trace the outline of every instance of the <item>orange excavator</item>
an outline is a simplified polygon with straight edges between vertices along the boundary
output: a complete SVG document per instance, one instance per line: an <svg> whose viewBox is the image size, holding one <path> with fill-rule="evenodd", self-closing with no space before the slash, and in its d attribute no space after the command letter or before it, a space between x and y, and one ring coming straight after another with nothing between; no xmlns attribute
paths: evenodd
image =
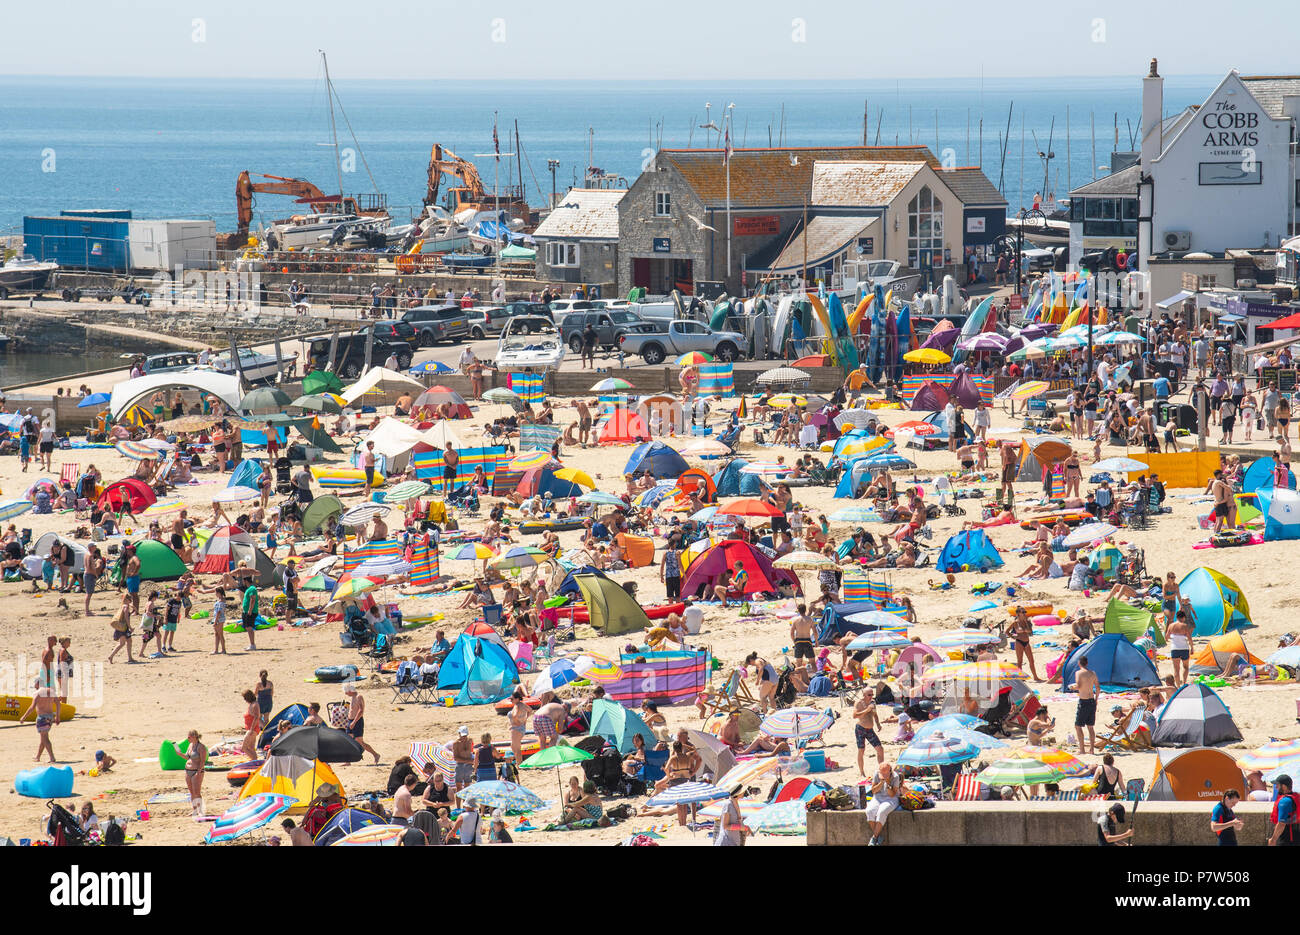
<svg viewBox="0 0 1300 935"><path fill-rule="evenodd" d="M253 218L254 193L267 193L294 196L296 203L310 205L313 212L330 211L359 215L386 215L386 211L368 207L365 211L359 206L356 198L351 196L327 195L312 183L302 179L260 174L259 178L269 180L264 182L253 182L246 169L237 177L236 188L237 219L238 227L233 239L242 244L246 239Z"/></svg>
<svg viewBox="0 0 1300 935"><path fill-rule="evenodd" d="M504 188L497 199L487 191L475 166L439 143L432 146L427 175L427 191L423 202L425 206L437 206L443 173L460 181L460 185L447 188L444 194L443 207L454 216L466 210L486 211L499 210L505 211L509 216L529 220L531 211L520 190L513 186Z"/></svg>

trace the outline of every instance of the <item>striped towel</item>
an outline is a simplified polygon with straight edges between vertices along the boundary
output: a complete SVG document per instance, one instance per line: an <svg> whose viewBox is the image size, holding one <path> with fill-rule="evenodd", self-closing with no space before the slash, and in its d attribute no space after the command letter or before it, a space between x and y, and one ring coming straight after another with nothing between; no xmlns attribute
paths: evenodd
<svg viewBox="0 0 1300 935"><path fill-rule="evenodd" d="M507 387L517 393L525 403L534 404L544 401L546 397L544 375L539 373L508 373L507 378Z"/></svg>
<svg viewBox="0 0 1300 935"><path fill-rule="evenodd" d="M701 397L712 398L728 397L734 395L734 380L732 364L728 362L714 362L700 365L699 372L699 382L697 395Z"/></svg>

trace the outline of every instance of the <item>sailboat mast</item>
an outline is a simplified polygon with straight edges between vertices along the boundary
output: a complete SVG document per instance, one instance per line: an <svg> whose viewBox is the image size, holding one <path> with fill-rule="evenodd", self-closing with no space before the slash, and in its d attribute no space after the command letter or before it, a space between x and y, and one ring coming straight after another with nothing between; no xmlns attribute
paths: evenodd
<svg viewBox="0 0 1300 935"><path fill-rule="evenodd" d="M329 116L333 147L335 155L337 177L338 181L338 190L340 198L339 208L342 208L343 185L340 152L338 144L336 123L334 112L334 92L329 74L327 57L323 50L319 50L321 55L324 71L329 109Z"/></svg>
<svg viewBox="0 0 1300 935"><path fill-rule="evenodd" d="M516 117L514 122L516 139L515 157L518 177L518 190L521 201L526 203L527 199L524 196L524 187L522 177L522 150L519 135L518 121Z"/></svg>

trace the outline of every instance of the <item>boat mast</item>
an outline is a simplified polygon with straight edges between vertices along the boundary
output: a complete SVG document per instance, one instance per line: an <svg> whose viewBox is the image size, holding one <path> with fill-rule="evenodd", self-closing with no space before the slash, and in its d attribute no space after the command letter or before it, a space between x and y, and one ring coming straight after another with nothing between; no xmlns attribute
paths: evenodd
<svg viewBox="0 0 1300 935"><path fill-rule="evenodd" d="M333 103L333 88L329 73L326 53L322 50L318 50L321 56L324 70L327 94L332 141L335 157L338 183L339 201L338 208L342 209L343 184L340 154L337 136L337 131Z"/></svg>

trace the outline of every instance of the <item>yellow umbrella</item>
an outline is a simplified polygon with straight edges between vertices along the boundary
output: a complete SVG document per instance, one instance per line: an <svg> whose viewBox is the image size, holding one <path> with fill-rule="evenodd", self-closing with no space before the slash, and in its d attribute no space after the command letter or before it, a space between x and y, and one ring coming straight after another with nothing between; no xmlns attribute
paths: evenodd
<svg viewBox="0 0 1300 935"><path fill-rule="evenodd" d="M1018 387L1010 393L1008 398L1019 401L1025 400L1041 394L1049 389L1049 384L1044 381L1031 381Z"/></svg>
<svg viewBox="0 0 1300 935"><path fill-rule="evenodd" d="M586 472L573 468L561 468L553 472L555 477L562 480L566 480L581 486L594 489L596 485L590 476Z"/></svg>
<svg viewBox="0 0 1300 935"><path fill-rule="evenodd" d="M521 452L514 457L509 464L509 470L528 470L539 467L544 467L554 459L549 451L541 451L533 450Z"/></svg>
<svg viewBox="0 0 1300 935"><path fill-rule="evenodd" d="M352 577L338 585L331 597L330 605L336 605L347 599L356 597L363 593L373 590L379 586L377 582L367 577Z"/></svg>
<svg viewBox="0 0 1300 935"><path fill-rule="evenodd" d="M935 348L921 348L907 352L903 356L904 360L915 363L928 364L943 364L951 361L951 356L944 352Z"/></svg>
<svg viewBox="0 0 1300 935"><path fill-rule="evenodd" d="M805 397L791 393L775 394L769 401L769 405L774 408L788 408L792 406L802 407L807 405L807 401Z"/></svg>

